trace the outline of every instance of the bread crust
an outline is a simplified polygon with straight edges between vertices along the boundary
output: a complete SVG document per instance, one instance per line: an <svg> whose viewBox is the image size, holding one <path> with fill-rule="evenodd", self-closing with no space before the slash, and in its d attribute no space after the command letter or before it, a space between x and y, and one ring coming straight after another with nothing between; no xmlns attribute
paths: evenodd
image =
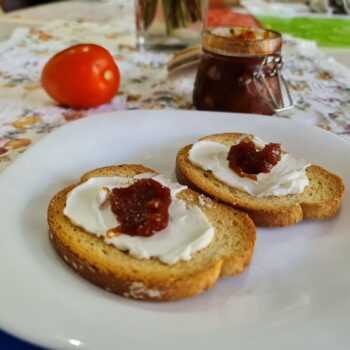
<svg viewBox="0 0 350 350"><path fill-rule="evenodd" d="M158 259L151 259L145 260L137 259L107 244L100 238L86 232L81 228L73 224L63 215L63 211L68 193L78 184L67 187L55 195L49 204L48 211L49 236L53 246L63 261L82 277L110 292L129 298L148 301L170 301L189 297L199 294L212 287L221 276L231 276L241 273L251 261L255 243L255 225L247 215L221 204L217 203L188 189L178 195L190 205L198 205L207 216L209 221L216 225L215 216L221 216L228 222L232 220L239 224L239 230L234 231L230 226L228 232L232 231L232 235L239 235L239 241L242 247L237 251L225 251L218 241L221 231L215 235L214 241L206 248L196 253L189 262L179 262L172 266L161 263ZM142 173L155 171L140 165L122 165L96 169L82 176L80 183L85 181L91 177L100 176L134 176ZM206 257L206 249L215 251L216 245L222 250L215 255Z"/></svg>
<svg viewBox="0 0 350 350"><path fill-rule="evenodd" d="M180 183L185 184L196 191L201 192L219 201L246 212L253 220L256 225L266 227L282 227L295 224L305 219L318 219L323 220L331 218L335 216L339 209L344 195L345 189L343 181L340 177L316 165L311 165L306 171L310 184L303 193L296 195L290 195L278 197L274 196L262 198L254 197L246 192L229 186L214 177L212 173L204 170L190 162L189 157L189 151L193 145L188 145L180 150L177 155L176 164L176 170L177 178ZM207 136L201 139L218 142L225 144L230 145L239 139L244 136L253 136L237 133L226 133Z"/></svg>

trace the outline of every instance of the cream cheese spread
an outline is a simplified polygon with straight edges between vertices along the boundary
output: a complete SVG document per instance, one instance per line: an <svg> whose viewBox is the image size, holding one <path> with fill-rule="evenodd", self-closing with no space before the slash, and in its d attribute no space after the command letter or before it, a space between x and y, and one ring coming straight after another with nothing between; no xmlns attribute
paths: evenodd
<svg viewBox="0 0 350 350"><path fill-rule="evenodd" d="M118 176L108 177L95 177L90 179L74 188L67 196L66 205L64 211L64 215L69 218L71 222L89 232L103 238L107 244L108 243L123 251L128 251L132 256L142 259L156 258L167 264L174 264L182 260L187 261L191 259L194 253L208 246L214 237L214 229L198 206L188 207L185 201L178 199L176 195L186 188L163 177L152 173L147 173L132 177L122 177ZM119 226L117 218L112 211L109 205L103 206L109 189L127 187L144 178L151 178L170 189L172 201L169 210L169 224L164 230L160 231L149 237L133 236L122 234L116 235L111 238L107 235L108 231Z"/></svg>
<svg viewBox="0 0 350 350"><path fill-rule="evenodd" d="M231 146L216 142L205 140L195 142L189 153L189 160L194 164L207 171L211 171L214 176L225 184L231 187L237 188L257 197L280 196L302 193L307 185L309 184L309 180L306 174L306 168L310 165L302 159L297 159L287 153L283 153L281 159L272 169L269 173L262 173L257 175L257 180L238 176L229 166L229 162L227 158ZM265 143L256 137L251 140L259 147L263 147Z"/></svg>

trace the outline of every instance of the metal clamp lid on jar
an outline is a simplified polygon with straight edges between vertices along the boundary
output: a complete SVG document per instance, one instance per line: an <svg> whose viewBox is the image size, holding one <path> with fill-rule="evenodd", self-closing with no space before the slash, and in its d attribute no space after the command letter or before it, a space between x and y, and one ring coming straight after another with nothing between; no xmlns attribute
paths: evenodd
<svg viewBox="0 0 350 350"><path fill-rule="evenodd" d="M294 103L287 83L281 72L283 65L283 58L279 55L272 55L266 57L261 65L258 70L254 72L253 76L255 85L257 87L257 91L259 91L259 84L262 84L263 88L265 88L268 93L268 102L276 114L281 113L289 110L294 107ZM277 76L281 93L281 101L279 102L272 90L266 79L268 77L274 77ZM272 65L272 69L266 70L265 67L271 67Z"/></svg>
<svg viewBox="0 0 350 350"><path fill-rule="evenodd" d="M264 88L268 94L260 94L270 106L275 113L282 113L294 107L293 100L287 83L281 72L283 65L283 61L280 53L282 45L282 37L280 33L271 30L239 28L219 27L220 28L209 29L204 32L202 38L202 45L203 49L219 55L231 57L263 57L262 63L253 73L253 80L258 92ZM272 77L278 77L279 85L281 95L281 99L276 97L267 80Z"/></svg>

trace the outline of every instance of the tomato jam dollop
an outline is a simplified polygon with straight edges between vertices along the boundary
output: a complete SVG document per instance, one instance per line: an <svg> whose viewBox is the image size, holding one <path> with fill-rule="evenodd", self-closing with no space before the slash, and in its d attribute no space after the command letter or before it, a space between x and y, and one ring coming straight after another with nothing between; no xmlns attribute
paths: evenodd
<svg viewBox="0 0 350 350"><path fill-rule="evenodd" d="M143 179L126 188L116 188L112 190L110 197L112 211L116 216L120 224L119 231L132 236L152 236L155 232L160 231L166 228L169 222L169 207L171 203L171 194L169 188L163 186L153 179Z"/></svg>
<svg viewBox="0 0 350 350"><path fill-rule="evenodd" d="M250 139L246 138L236 145L232 146L228 154L227 160L228 159L230 168L234 171L241 177L247 177L255 180L257 179L256 175L263 173L269 173L274 166L280 161L282 152L280 144L272 143L268 144L261 150L257 150L256 145Z"/></svg>

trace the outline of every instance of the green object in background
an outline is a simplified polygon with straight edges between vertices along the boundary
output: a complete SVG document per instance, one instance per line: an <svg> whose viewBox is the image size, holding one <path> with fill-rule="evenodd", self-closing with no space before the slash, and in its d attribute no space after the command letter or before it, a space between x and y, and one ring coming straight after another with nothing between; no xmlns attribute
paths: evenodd
<svg viewBox="0 0 350 350"><path fill-rule="evenodd" d="M258 20L267 28L278 31L282 33L287 33L294 36L306 39L317 41L320 46L327 47L350 48L350 19L328 18L297 17L288 18L257 16Z"/></svg>

